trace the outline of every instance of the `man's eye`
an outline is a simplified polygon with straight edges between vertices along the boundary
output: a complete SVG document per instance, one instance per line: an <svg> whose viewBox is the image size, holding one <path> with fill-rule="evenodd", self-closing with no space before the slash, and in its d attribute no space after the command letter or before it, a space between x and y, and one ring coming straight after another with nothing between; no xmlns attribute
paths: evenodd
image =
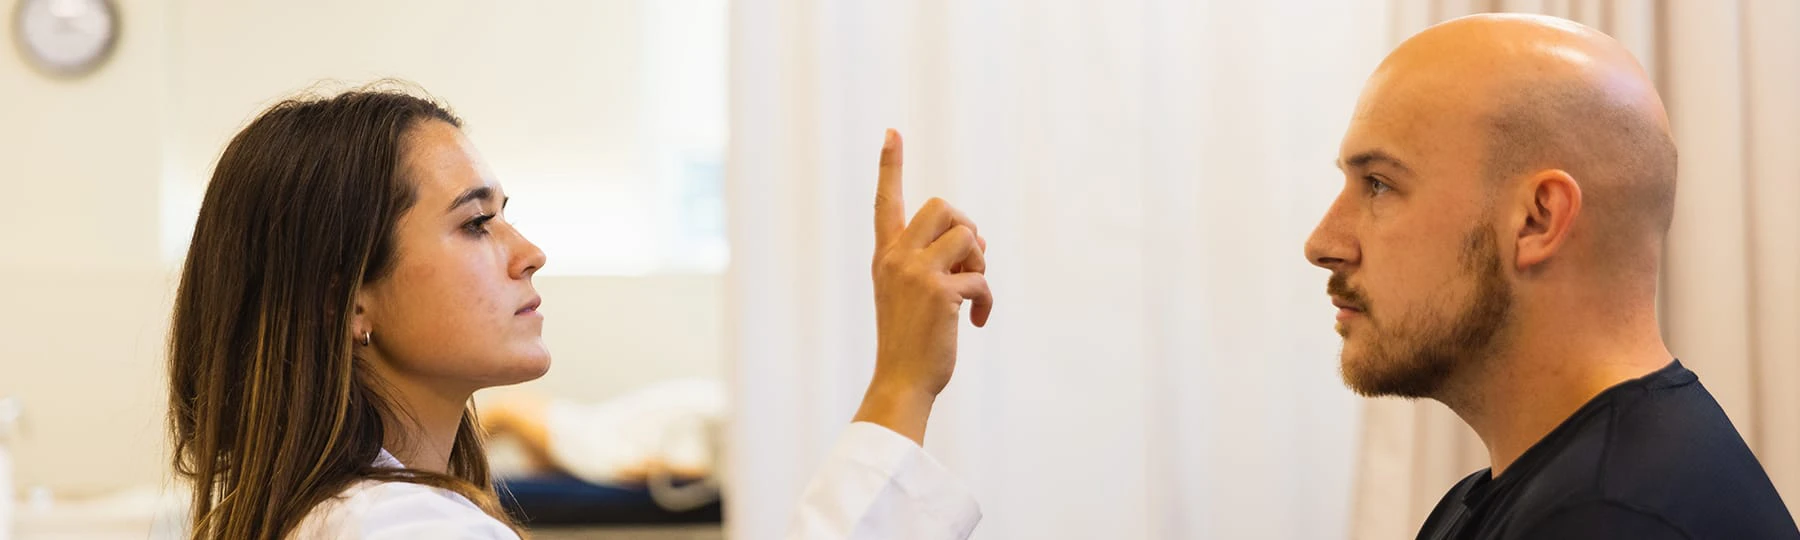
<svg viewBox="0 0 1800 540"><path fill-rule="evenodd" d="M1364 177L1371 195L1378 195L1393 189L1379 178L1379 177L1372 175Z"/></svg>

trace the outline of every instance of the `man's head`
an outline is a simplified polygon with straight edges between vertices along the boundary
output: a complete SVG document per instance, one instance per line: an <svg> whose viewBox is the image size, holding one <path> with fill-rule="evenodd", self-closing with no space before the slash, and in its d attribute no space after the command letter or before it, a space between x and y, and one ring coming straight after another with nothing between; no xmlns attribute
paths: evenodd
<svg viewBox="0 0 1800 540"><path fill-rule="evenodd" d="M1673 211L1675 152L1660 99L1641 67L1620 44L1601 33L1566 20L1521 15L1477 15L1436 25L1402 43L1367 80L1337 160L1346 185L1306 244L1306 256L1314 264L1332 271L1327 290L1340 309L1338 331L1344 338L1341 369L1346 383L1359 394L1438 398L1445 383L1475 371L1522 339L1537 339L1545 315L1592 309L1638 309L1652 307L1661 244Z"/></svg>

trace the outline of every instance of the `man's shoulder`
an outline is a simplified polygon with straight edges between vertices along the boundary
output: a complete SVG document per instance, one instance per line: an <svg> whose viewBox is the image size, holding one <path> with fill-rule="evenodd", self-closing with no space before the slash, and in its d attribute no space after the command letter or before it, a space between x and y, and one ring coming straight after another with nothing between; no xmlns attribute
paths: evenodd
<svg viewBox="0 0 1800 540"><path fill-rule="evenodd" d="M1609 514L1633 513L1665 522L1674 528L1704 537L1718 537L1722 533L1753 535L1727 537L1797 538L1794 522L1765 471L1723 410L1699 381L1690 379L1679 384L1645 389L1638 398L1620 400L1611 412L1599 459L1592 470L1598 492L1593 511Z"/></svg>
<svg viewBox="0 0 1800 540"><path fill-rule="evenodd" d="M1520 531L1544 526L1548 530L1581 530L1582 523L1616 524L1619 530L1661 531L1676 539L1687 533L1698 537L1795 538L1795 525L1764 470L1712 396L1692 377L1672 380L1670 384L1645 385L1613 398L1582 420L1579 432L1568 438L1512 494L1509 514ZM1562 537L1545 533L1544 538Z"/></svg>
<svg viewBox="0 0 1800 540"><path fill-rule="evenodd" d="M1646 390L1642 398L1621 400L1610 413L1595 471L1603 497L1655 508L1671 503L1691 503L1720 496L1775 497L1774 491L1765 471L1724 411L1702 385L1696 381L1678 386ZM1756 489L1760 483L1768 489Z"/></svg>
<svg viewBox="0 0 1800 540"><path fill-rule="evenodd" d="M1659 511L1634 507L1626 502L1597 499L1564 505L1530 523L1524 523L1518 538L1548 540L1568 539L1599 540L1686 540L1696 538L1695 534Z"/></svg>

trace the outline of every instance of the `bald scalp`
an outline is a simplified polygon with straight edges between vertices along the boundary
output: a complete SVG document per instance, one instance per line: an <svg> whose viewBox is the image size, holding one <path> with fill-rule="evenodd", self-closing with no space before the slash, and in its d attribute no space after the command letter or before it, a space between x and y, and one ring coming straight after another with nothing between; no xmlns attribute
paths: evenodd
<svg viewBox="0 0 1800 540"><path fill-rule="evenodd" d="M1571 255L1599 267L1654 274L1660 261L1661 247L1673 217L1677 156L1662 103L1643 68L1623 45L1597 30L1560 18L1515 14L1481 14L1454 19L1426 29L1398 46L1379 68L1428 86L1415 92L1441 99L1448 110L1463 108L1477 129L1481 172L1492 195L1539 172L1556 169L1569 173L1582 192L1582 211L1576 218Z"/></svg>
<svg viewBox="0 0 1800 540"><path fill-rule="evenodd" d="M1482 162L1484 175L1496 184L1547 169L1560 169L1568 172L1582 189L1587 222L1604 245L1608 239L1636 238L1659 241L1668 231L1673 217L1678 155L1673 140L1656 118L1645 115L1639 103L1622 102L1594 85L1575 80L1523 86L1504 93L1496 107L1485 116L1486 153Z"/></svg>

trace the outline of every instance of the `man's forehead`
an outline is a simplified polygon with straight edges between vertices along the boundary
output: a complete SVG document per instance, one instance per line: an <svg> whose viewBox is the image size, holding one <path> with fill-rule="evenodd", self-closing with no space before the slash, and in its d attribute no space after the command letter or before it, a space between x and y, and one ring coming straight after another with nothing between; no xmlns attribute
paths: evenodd
<svg viewBox="0 0 1800 540"><path fill-rule="evenodd" d="M1340 159L1347 161L1356 156L1378 150L1387 157L1411 164L1420 164L1434 156L1474 155L1484 134L1480 98L1476 96L1455 96L1403 87L1371 88L1360 99L1340 147Z"/></svg>
<svg viewBox="0 0 1800 540"><path fill-rule="evenodd" d="M1336 164L1341 169L1360 167L1374 161L1388 162L1411 163L1417 153L1414 134L1425 129L1414 121L1403 117L1358 114L1352 120L1341 142Z"/></svg>

